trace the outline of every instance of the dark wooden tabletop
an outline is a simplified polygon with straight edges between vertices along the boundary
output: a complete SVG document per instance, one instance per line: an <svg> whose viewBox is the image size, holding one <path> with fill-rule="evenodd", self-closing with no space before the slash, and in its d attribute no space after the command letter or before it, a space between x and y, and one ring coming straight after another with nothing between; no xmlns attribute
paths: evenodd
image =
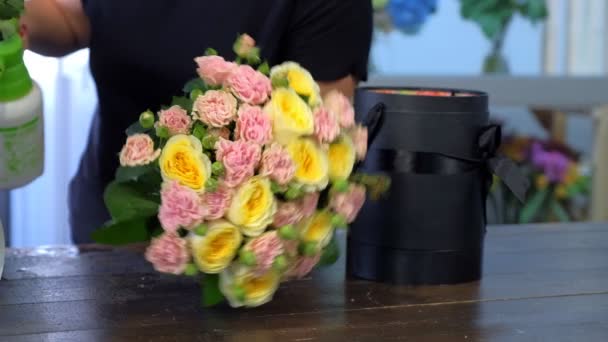
<svg viewBox="0 0 608 342"><path fill-rule="evenodd" d="M448 286L408 287L373 283L359 280L345 280L343 259L333 266L315 271L310 278L283 284L270 304L254 309L231 309L227 305L205 310L199 306L200 287L191 279L161 275L153 272L140 253L133 250L93 247L50 249L11 250L7 257L5 271L0 286L0 341L320 341L608 341L608 224L573 224L567 225L490 226L487 236L483 279L479 282Z"/></svg>

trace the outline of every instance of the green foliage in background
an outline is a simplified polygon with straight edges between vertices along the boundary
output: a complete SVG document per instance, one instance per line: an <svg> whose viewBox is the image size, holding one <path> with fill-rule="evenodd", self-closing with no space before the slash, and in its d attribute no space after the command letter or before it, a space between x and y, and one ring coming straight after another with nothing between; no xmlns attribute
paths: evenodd
<svg viewBox="0 0 608 342"><path fill-rule="evenodd" d="M460 0L461 4L460 14L464 19L473 21L478 24L486 37L491 40L498 39L501 34L506 28L513 17L518 14L534 23L544 20L548 13L545 0Z"/></svg>
<svg viewBox="0 0 608 342"><path fill-rule="evenodd" d="M21 15L24 10L24 0L0 0L0 41L5 40L17 33L18 29L18 19Z"/></svg>

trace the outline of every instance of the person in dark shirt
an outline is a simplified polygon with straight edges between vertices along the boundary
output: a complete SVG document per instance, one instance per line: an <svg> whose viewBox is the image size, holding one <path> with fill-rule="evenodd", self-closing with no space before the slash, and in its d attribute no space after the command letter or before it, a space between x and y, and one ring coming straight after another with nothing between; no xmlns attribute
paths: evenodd
<svg viewBox="0 0 608 342"><path fill-rule="evenodd" d="M322 94L333 88L352 96L357 82L366 80L372 29L372 9L370 0L188 0L28 0L22 22L27 47L35 52L51 56L62 56L82 48L90 48L90 68L97 87L99 103L90 130L90 136L77 173L70 185L69 205L73 239L76 244L90 242L90 233L110 219L103 202L103 189L113 179L118 163L117 155L124 143L125 129L138 118L139 114L149 108L154 110L170 102L173 95L177 95L184 84L196 76L194 58L203 55L206 47L212 47L228 59L233 59L232 44L239 33L246 33L253 37L262 50L262 57L272 65L289 60L299 63L310 71L321 87Z"/></svg>

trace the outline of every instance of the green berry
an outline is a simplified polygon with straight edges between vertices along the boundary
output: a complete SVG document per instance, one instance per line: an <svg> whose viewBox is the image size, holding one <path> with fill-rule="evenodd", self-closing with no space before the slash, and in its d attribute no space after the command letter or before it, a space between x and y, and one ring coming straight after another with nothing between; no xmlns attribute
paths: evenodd
<svg viewBox="0 0 608 342"><path fill-rule="evenodd" d="M212 164L212 173L217 176L222 176L225 170L224 167L222 163L218 161L217 161Z"/></svg>
<svg viewBox="0 0 608 342"><path fill-rule="evenodd" d="M194 233L197 235L202 236L206 235L206 234L208 230L208 226L205 224L201 224L194 229Z"/></svg>
<svg viewBox="0 0 608 342"><path fill-rule="evenodd" d="M277 193L282 193L284 189L283 188L282 186L277 183L273 181L271 183L271 191L276 194Z"/></svg>
<svg viewBox="0 0 608 342"><path fill-rule="evenodd" d="M189 263L191 264L187 264L185 269L184 274L188 276L194 276L198 274L198 269L195 264Z"/></svg>
<svg viewBox="0 0 608 342"><path fill-rule="evenodd" d="M313 256L317 254L318 252L317 243L313 242L301 242L298 248L300 254L306 256Z"/></svg>
<svg viewBox="0 0 608 342"><path fill-rule="evenodd" d="M237 300L242 302L243 301L245 300L246 296L246 292L244 288L240 286L236 285L234 285L233 289L233 293Z"/></svg>
<svg viewBox="0 0 608 342"><path fill-rule="evenodd" d="M337 227L345 227L347 224L346 218L344 216L337 214L332 217L331 222L332 226Z"/></svg>
<svg viewBox="0 0 608 342"><path fill-rule="evenodd" d="M199 89L195 89L191 91L190 95L190 99L194 101L200 96L203 95L203 91Z"/></svg>
<svg viewBox="0 0 608 342"><path fill-rule="evenodd" d="M278 234L281 239L288 240L293 240L297 238L297 232L293 226L294 225L287 225L280 227L278 230Z"/></svg>
<svg viewBox="0 0 608 342"><path fill-rule="evenodd" d="M153 113L149 110L146 111L140 114L139 121L140 125L144 128L148 129L153 127L155 122L155 118L154 113Z"/></svg>
<svg viewBox="0 0 608 342"><path fill-rule="evenodd" d="M296 199L300 197L302 193L301 193L300 189L299 189L295 187L289 187L289 188L285 193L285 195L286 199L291 200L292 200Z"/></svg>
<svg viewBox="0 0 608 342"><path fill-rule="evenodd" d="M169 136L169 131L167 127L163 126L158 126L156 129L156 135L160 138L168 138Z"/></svg>
<svg viewBox="0 0 608 342"><path fill-rule="evenodd" d="M339 180L333 183L333 187L336 191L341 192L345 192L348 190L349 186L349 182L346 180Z"/></svg>
<svg viewBox="0 0 608 342"><path fill-rule="evenodd" d="M274 260L272 265L275 270L279 272L283 272L287 267L288 265L288 261L285 255L278 255Z"/></svg>
<svg viewBox="0 0 608 342"><path fill-rule="evenodd" d="M207 191L211 192L215 192L217 190L218 186L218 180L213 178L209 178L206 183L205 186Z"/></svg>
<svg viewBox="0 0 608 342"><path fill-rule="evenodd" d="M247 266L255 266L256 264L256 257L254 253L252 251L248 250L241 250L239 259L241 263Z"/></svg>
<svg viewBox="0 0 608 342"><path fill-rule="evenodd" d="M210 150L215 148L215 145L218 140L218 138L214 136L210 135L206 135L208 136L203 137L202 142L203 147L206 149Z"/></svg>

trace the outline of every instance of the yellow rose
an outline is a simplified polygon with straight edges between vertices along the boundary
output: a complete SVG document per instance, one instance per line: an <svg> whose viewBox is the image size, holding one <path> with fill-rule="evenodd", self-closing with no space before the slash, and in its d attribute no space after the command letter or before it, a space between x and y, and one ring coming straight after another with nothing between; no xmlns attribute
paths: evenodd
<svg viewBox="0 0 608 342"><path fill-rule="evenodd" d="M296 170L294 176L295 181L309 188L321 189L327 186L328 180L328 162L326 152L321 149L317 143L310 139L302 139L295 140L288 144L286 148L295 165Z"/></svg>
<svg viewBox="0 0 608 342"><path fill-rule="evenodd" d="M580 177L580 173L578 167L576 163L570 162L565 176L563 182L564 185L568 186L576 182L576 180Z"/></svg>
<svg viewBox="0 0 608 342"><path fill-rule="evenodd" d="M188 237L189 244L195 263L202 272L212 274L219 273L227 267L228 267L236 255L243 239L238 227L224 220L219 220L210 223L208 232L203 237L192 233Z"/></svg>
<svg viewBox="0 0 608 342"><path fill-rule="evenodd" d="M232 307L254 307L262 305L270 301L278 288L280 281L280 275L271 268L265 273L260 275L255 273L249 268L237 263L225 270L220 274L219 285L220 289Z"/></svg>
<svg viewBox="0 0 608 342"><path fill-rule="evenodd" d="M557 185L555 188L554 194L557 199L562 200L568 197L568 192L566 186L562 184Z"/></svg>
<svg viewBox="0 0 608 342"><path fill-rule="evenodd" d="M321 249L326 246L331 240L333 234L334 228L332 224L332 218L333 216L330 211L318 211L310 218L304 221L303 221L300 232L300 239L304 242L310 242L317 243Z"/></svg>
<svg viewBox="0 0 608 342"><path fill-rule="evenodd" d="M346 180L351 175L356 159L356 149L350 137L346 136L342 136L340 139L330 145L328 153L329 167L329 177L331 181L342 180Z"/></svg>
<svg viewBox="0 0 608 342"><path fill-rule="evenodd" d="M549 185L549 181L547 177L543 174L539 175L535 178L535 184L537 189L541 190L545 189Z"/></svg>
<svg viewBox="0 0 608 342"><path fill-rule="evenodd" d="M277 206L274 195L271 189L271 182L266 178L257 176L249 179L237 189L227 213L227 217L231 222L240 227L243 234L247 236L254 237L262 234L267 226L272 222Z"/></svg>
<svg viewBox="0 0 608 342"><path fill-rule="evenodd" d="M298 94L308 99L308 104L313 107L320 104L320 89L318 85L314 80L310 72L303 68L298 63L292 62L285 62L283 64L273 67L270 74L271 79L276 81L278 79L283 79L287 81L289 87L295 91Z"/></svg>
<svg viewBox="0 0 608 342"><path fill-rule="evenodd" d="M165 146L162 150L159 160L160 169L164 180L176 180L182 185L191 188L196 191L203 192L207 181L211 174L211 164L209 158L203 153L202 144L196 137L187 135L175 135L168 140Z"/></svg>
<svg viewBox="0 0 608 342"><path fill-rule="evenodd" d="M272 119L273 125L273 136L279 143L286 144L290 141L300 136L313 134L314 130L314 120L312 112L310 108L293 90L286 88L280 88L273 91L271 97L271 101L265 106L265 111L269 113Z"/></svg>

